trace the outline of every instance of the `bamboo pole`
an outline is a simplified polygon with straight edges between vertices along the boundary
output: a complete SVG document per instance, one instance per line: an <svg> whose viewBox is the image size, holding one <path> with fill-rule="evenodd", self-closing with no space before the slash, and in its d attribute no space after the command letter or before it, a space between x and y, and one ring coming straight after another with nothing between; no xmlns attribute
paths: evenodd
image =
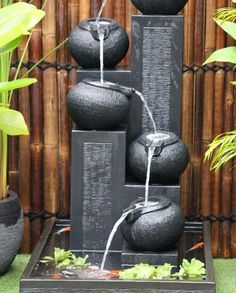
<svg viewBox="0 0 236 293"><path fill-rule="evenodd" d="M9 139L9 146L8 167L8 180L9 188L18 194L19 194L19 171L18 164L19 158L18 160L19 152L19 138L14 136L10 136ZM14 109L18 109L18 95L17 91L14 91L13 94L11 101L11 108ZM14 78L15 72L15 68L12 68L10 73L11 79ZM16 60L12 61L15 62L15 61Z"/></svg>
<svg viewBox="0 0 236 293"><path fill-rule="evenodd" d="M80 21L86 19L90 17L90 1L86 0L80 0L79 3L79 17Z"/></svg>
<svg viewBox="0 0 236 293"><path fill-rule="evenodd" d="M68 114L66 104L66 99L68 84L68 72L65 70L61 70L57 72L58 90L58 101L59 123L59 183L60 187L58 196L59 200L59 210L64 214L69 214L69 182L68 178L70 178L69 168L70 164L70 132L71 132ZM68 17L67 0L59 0L57 6L57 10L58 20L57 24L58 32L58 42L61 42L67 37L68 33L66 26L62 25L67 22ZM57 59L60 64L66 64L69 59L66 46L64 46L58 50L58 57Z"/></svg>
<svg viewBox="0 0 236 293"><path fill-rule="evenodd" d="M30 196L30 136L20 136L19 139L19 193L22 206L24 211L26 212L30 211L31 207ZM27 124L30 128L30 111L29 113L30 105L29 89L30 88L26 87L19 90L19 110L23 115ZM30 221L27 217L24 220L24 233L23 246L23 250L28 253L30 252L30 243L31 239L30 234ZM18 53L20 57L24 50L25 46L27 42L27 38L24 38L21 44L18 48ZM28 59L28 49L25 55L24 61L25 63ZM21 73L23 73L27 70L22 68Z"/></svg>
<svg viewBox="0 0 236 293"><path fill-rule="evenodd" d="M102 1L100 0L93 0L89 1L91 2L90 12L90 16L94 18L98 15L100 7L101 7Z"/></svg>
<svg viewBox="0 0 236 293"><path fill-rule="evenodd" d="M194 99L193 108L194 106L193 114L193 139L194 143L193 152L193 172L192 189L192 193L196 195L196 199L194 203L196 212L199 213L199 201L201 194L201 175L202 153L202 133L203 111L203 89L204 75L202 71L197 71L194 76ZM204 56L203 57L204 45L204 13L205 11L204 6L204 2L200 0L195 0L195 21L194 44L194 63L200 66L203 62Z"/></svg>
<svg viewBox="0 0 236 293"><path fill-rule="evenodd" d="M58 136L58 100L57 95L56 72L55 68L49 68L43 72L43 78L44 118L44 209L51 212L56 212L58 207ZM55 18L56 14L56 0L49 0L45 8L46 16L43 20L43 54L45 54L56 47L56 22ZM54 53L47 58L47 61L52 62L56 62L56 54Z"/></svg>
<svg viewBox="0 0 236 293"><path fill-rule="evenodd" d="M112 19L113 17L114 8L113 5L116 0L107 0L106 4L103 11L102 16L103 17ZM123 0L118 0L121 1Z"/></svg>
<svg viewBox="0 0 236 293"><path fill-rule="evenodd" d="M131 40L131 27L132 15L138 14L136 9L132 4L130 0L126 0L125 5L125 9L126 29L127 35L128 33L129 40ZM131 60L131 44L125 58L125 65L129 65Z"/></svg>
<svg viewBox="0 0 236 293"><path fill-rule="evenodd" d="M30 149L31 157L31 167L30 171L31 179L31 187L30 191L31 195L31 209L36 213L41 213L43 209L43 104L42 91L43 87L42 82L43 82L42 73L40 69L36 68L31 74L31 78L32 77L36 78L38 82L30 87L31 105L30 111L31 115L31 151ZM32 35L30 44L29 49L29 57L33 62L37 62L42 56L42 25L40 22L34 30ZM42 220L39 218L35 218L31 223L31 250L34 248L37 242L40 237L42 230ZM37 7L41 7L41 0L33 2Z"/></svg>
<svg viewBox="0 0 236 293"><path fill-rule="evenodd" d="M193 131L193 119L192 121L193 113L194 87L193 88L194 75L192 71L188 71L183 74L182 97L182 138L184 142L187 146L189 150L190 156L190 161L187 169L184 173L181 178L181 206L185 215L195 214L193 213L196 212L192 209L193 205L192 203L195 202L195 193L191 193L192 177L192 164L193 142L192 129ZM194 51L194 47L193 40L192 36L194 35L194 17L195 13L194 1L189 1L184 10L184 45L183 43L184 50L183 63L190 66L194 63L193 59Z"/></svg>
<svg viewBox="0 0 236 293"><path fill-rule="evenodd" d="M233 184L233 179L231 170L232 166L232 161L231 161L222 168L222 188L221 209L221 213L226 216L230 216L231 212L231 205L233 198L232 190ZM223 108L224 114L224 131L229 131L233 129L234 125L234 98L233 87L230 83L234 78L234 74L231 72L227 72L225 82L224 105L224 110ZM221 241L222 247L222 257L230 257L231 243L230 234L231 236L231 223L226 221L222 225L222 234ZM232 38L227 35L225 46L231 46L235 44ZM226 1L226 5L231 4Z"/></svg>

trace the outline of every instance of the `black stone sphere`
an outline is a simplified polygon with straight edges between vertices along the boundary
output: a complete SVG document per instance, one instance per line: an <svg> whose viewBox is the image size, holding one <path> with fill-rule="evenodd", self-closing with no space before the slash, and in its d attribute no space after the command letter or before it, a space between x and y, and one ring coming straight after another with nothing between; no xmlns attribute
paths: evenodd
<svg viewBox="0 0 236 293"><path fill-rule="evenodd" d="M149 15L175 15L182 10L185 5L188 1L189 0L131 0L135 7L144 14Z"/></svg>
<svg viewBox="0 0 236 293"><path fill-rule="evenodd" d="M128 163L131 171L135 178L140 182L144 183L146 179L147 168L148 162L148 148L151 144L155 146L155 151L151 162L150 177L150 183L176 183L181 175L187 167L189 160L189 154L188 150L186 146L174 133L163 131L158 131L156 136L160 138L153 141L154 133L145 133L136 139L130 146L128 152Z"/></svg>
<svg viewBox="0 0 236 293"><path fill-rule="evenodd" d="M72 56L79 65L85 68L100 68L100 42L98 34L98 28L96 24L96 19L92 18L87 20L82 21L69 35L68 44L69 51ZM129 41L128 36L124 29L118 26L118 25L114 20L102 18L99 23L101 23L101 28L104 32L104 68L112 68L116 66L123 58L126 54L128 50L129 46Z"/></svg>
<svg viewBox="0 0 236 293"><path fill-rule="evenodd" d="M168 199L161 196L157 196L153 197L150 197L147 207L138 207L130 214L126 218L121 227L122 235L131 248L140 250L153 252L169 250L175 246L183 233L184 227L184 217L179 207ZM139 198L137 201L133 202L127 210L132 209L136 205L144 202L144 198Z"/></svg>
<svg viewBox="0 0 236 293"><path fill-rule="evenodd" d="M129 97L131 97L132 89L124 87L105 81L102 83L96 80L84 80L70 90L67 96L67 106L69 114L78 127L78 128L86 130L105 130L115 128L125 121L126 117L128 116L130 103Z"/></svg>

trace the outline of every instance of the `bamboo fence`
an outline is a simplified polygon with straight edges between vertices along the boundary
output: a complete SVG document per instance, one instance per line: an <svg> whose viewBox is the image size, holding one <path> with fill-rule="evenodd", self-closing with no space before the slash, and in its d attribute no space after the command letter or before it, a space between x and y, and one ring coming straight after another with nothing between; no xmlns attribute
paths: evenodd
<svg viewBox="0 0 236 293"><path fill-rule="evenodd" d="M223 69L203 71L201 66L205 59L215 50L233 44L232 39L224 34L213 22L213 13L216 8L232 5L230 0L190 0L183 11L184 17L184 54L183 63L192 70L185 70L183 74L182 119L182 139L188 145L191 156L190 164L182 177L182 208L186 216L196 216L201 215L207 217L213 214L223 220L212 221L212 248L214 257L236 257L236 223L228 220L231 215L236 215L236 170L231 170L233 164L228 164L219 173L209 172L209 163L203 163L204 152L214 136L224 131L236 129L236 113L233 88L229 82L234 79L234 73ZM76 64L67 51L66 44L55 53L48 57L46 61L57 65L43 70L38 67L30 74L38 79L38 83L27 89L20 90L18 94L14 94L13 107L18 108L22 111L30 129L30 137L10 138L9 171L9 183L12 189L19 193L24 211L29 217L25 216L25 233L23 247L23 251L28 252L33 249L42 231L44 222L41 217L46 210L47 215L54 214L69 215L69 198L70 134L72 127L72 123L67 113L65 98L69 88L76 84ZM49 0L45 6L46 16L34 31L25 60L36 61L66 38L71 30L83 19L97 16L102 0ZM131 36L131 15L138 13L129 0L108 0L103 13L104 17L114 18ZM128 65L130 61L130 50L120 65ZM35 0L31 2L41 8L43 0ZM69 71L63 66L67 64L72 65ZM22 45L18 51L18 58L22 51Z"/></svg>

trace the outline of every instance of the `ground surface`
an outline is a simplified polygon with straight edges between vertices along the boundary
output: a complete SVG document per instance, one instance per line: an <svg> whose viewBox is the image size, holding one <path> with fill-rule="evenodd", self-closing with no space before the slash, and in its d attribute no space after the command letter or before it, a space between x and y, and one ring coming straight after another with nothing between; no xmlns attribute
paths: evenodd
<svg viewBox="0 0 236 293"><path fill-rule="evenodd" d="M216 293L236 293L236 259L224 260L219 259L214 261L214 266L216 281ZM29 256L23 255L19 255L15 260L9 272L3 276L0 277L0 293L19 293L19 283L20 277L22 273L29 258Z"/></svg>

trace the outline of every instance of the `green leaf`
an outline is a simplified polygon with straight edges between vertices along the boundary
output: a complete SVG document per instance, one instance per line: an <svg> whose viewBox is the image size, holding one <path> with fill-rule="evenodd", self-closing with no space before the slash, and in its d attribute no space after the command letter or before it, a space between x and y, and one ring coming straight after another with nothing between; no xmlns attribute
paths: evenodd
<svg viewBox="0 0 236 293"><path fill-rule="evenodd" d="M236 40L236 23L229 21L222 20L216 19L214 19L217 24L227 33L234 39Z"/></svg>
<svg viewBox="0 0 236 293"><path fill-rule="evenodd" d="M8 43L4 46L0 48L0 55L3 54L4 54L8 53L12 51L19 46L21 42L23 37L21 36L17 38Z"/></svg>
<svg viewBox="0 0 236 293"><path fill-rule="evenodd" d="M16 89L28 86L32 84L37 82L37 79L33 78L21 78L23 79L18 79L13 81L5 82L0 82L0 93L5 92L7 92Z"/></svg>
<svg viewBox="0 0 236 293"><path fill-rule="evenodd" d="M235 86L236 85L236 81L231 81L231 84Z"/></svg>
<svg viewBox="0 0 236 293"><path fill-rule="evenodd" d="M73 260L73 265L79 267L84 267L86 264L86 260L87 262L88 255L84 256L86 257L78 257L74 259Z"/></svg>
<svg viewBox="0 0 236 293"><path fill-rule="evenodd" d="M14 136L17 135L27 135L29 134L28 129L23 116L20 112L11 109L0 107L0 130L1 130L7 134L10 135Z"/></svg>
<svg viewBox="0 0 236 293"><path fill-rule="evenodd" d="M171 264L165 263L166 264L157 267L156 269L154 278L157 279L171 279L171 273L173 266Z"/></svg>
<svg viewBox="0 0 236 293"><path fill-rule="evenodd" d="M205 61L203 65L207 64L208 63L217 61L222 62L230 62L236 64L236 47L228 47L216 51L210 55L206 61Z"/></svg>
<svg viewBox="0 0 236 293"><path fill-rule="evenodd" d="M152 279L155 274L156 269L155 268L154 266L150 266L149 264L144 264L142 263L137 265L132 268L124 270L124 271L119 273L119 278L123 280L131 280L148 279Z"/></svg>
<svg viewBox="0 0 236 293"><path fill-rule="evenodd" d="M0 47L4 46L23 35L29 34L29 30L33 28L44 16L45 12L41 10L36 8L36 6L28 4L24 2L20 2L5 7L0 10L0 36L1 34L0 43Z"/></svg>
<svg viewBox="0 0 236 293"><path fill-rule="evenodd" d="M190 260L192 261L190 263L187 259L183 259L180 271L179 272L179 277L186 278L193 278L200 279L204 277L206 273L206 271L204 267L204 263L194 258Z"/></svg>

